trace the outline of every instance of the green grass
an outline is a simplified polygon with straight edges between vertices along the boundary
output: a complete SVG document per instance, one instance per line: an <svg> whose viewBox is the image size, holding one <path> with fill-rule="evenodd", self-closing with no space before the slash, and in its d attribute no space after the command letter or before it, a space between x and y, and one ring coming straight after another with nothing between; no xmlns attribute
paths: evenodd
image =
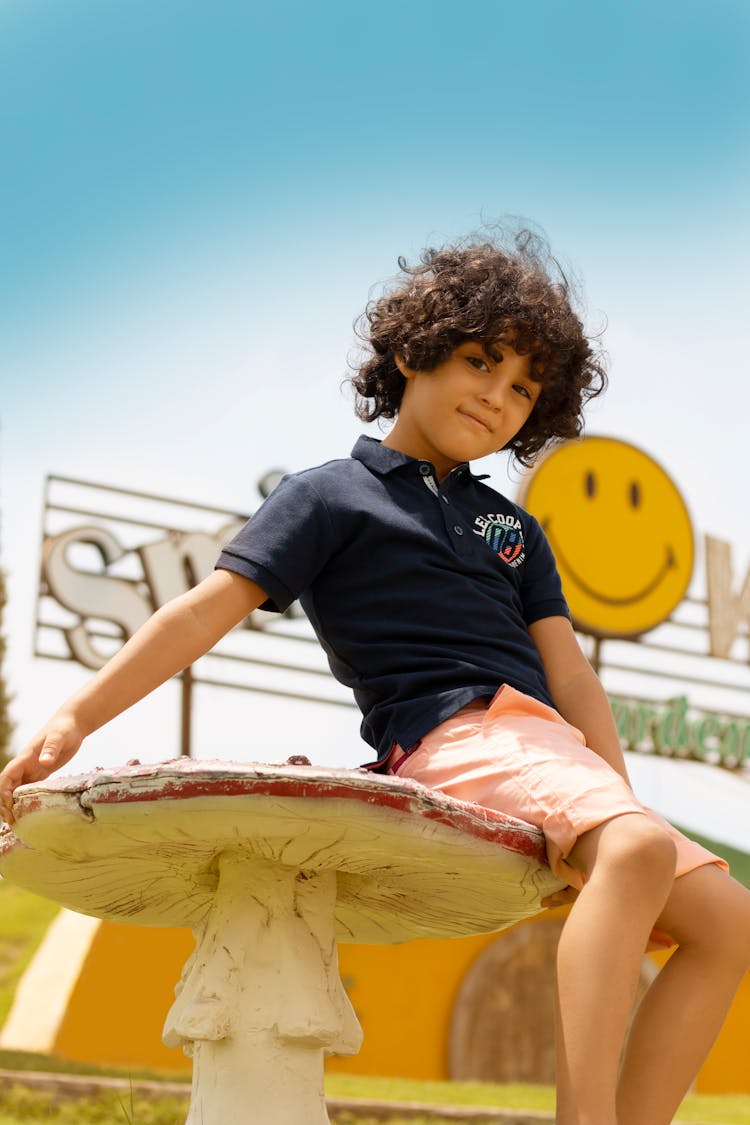
<svg viewBox="0 0 750 1125"><path fill-rule="evenodd" d="M414 1080L371 1077L361 1077L331 1074L326 1076L326 1092L329 1097L354 1098L369 1098L386 1101L413 1102L438 1105L508 1107L547 1112L554 1111L555 1098L552 1087L527 1085L497 1085L475 1082L452 1082L429 1081L418 1082Z"/></svg>
<svg viewBox="0 0 750 1125"><path fill-rule="evenodd" d="M353 1076L329 1075L326 1081L326 1092L331 1097L372 1098L387 1101L414 1102L439 1105L505 1107L540 1112L553 1112L555 1100L553 1087L528 1085L495 1085L479 1083L415 1082L403 1079L375 1078L358 1078ZM750 1125L750 1095L724 1095L720 1096L694 1095L685 1099L675 1119L682 1122L705 1123L705 1125Z"/></svg>
<svg viewBox="0 0 750 1125"><path fill-rule="evenodd" d="M0 1069L18 1071L37 1071L55 1074L66 1074L121 1078L125 1080L183 1082L190 1084L190 1074L169 1072L143 1068L101 1066L59 1058L55 1056L15 1050L0 1050Z"/></svg>
<svg viewBox="0 0 750 1125"><path fill-rule="evenodd" d="M69 1100L56 1100L51 1093L31 1091L19 1086L0 1090L0 1125L104 1125L183 1125L186 1116L187 1100L171 1098L155 1101L135 1096L106 1093L95 1099Z"/></svg>
<svg viewBox="0 0 750 1125"><path fill-rule="evenodd" d="M677 1120L690 1123L704 1122L708 1125L746 1125L750 1120L750 1096L740 1095L733 1096L729 1095L719 1096L695 1095L685 1099L677 1115Z"/></svg>
<svg viewBox="0 0 750 1125"><path fill-rule="evenodd" d="M56 1100L48 1092L37 1092L19 1085L0 1090L0 1125L178 1125L183 1125L188 1098L168 1097L156 1100L125 1094L104 1093L96 1099ZM520 1085L494 1085L479 1083L420 1082L397 1079L328 1075L325 1089L329 1097L370 1099L440 1105L502 1107L552 1113L554 1107L554 1093L551 1087ZM693 1096L686 1100L675 1118L681 1122L714 1125L750 1125L750 1096ZM39 1069L91 1073L92 1069L28 1054L24 1059L28 1069L34 1059ZM375 1125L376 1121L343 1111L332 1118L334 1125ZM385 1121L379 1117L376 1125L432 1125L429 1117L404 1119L397 1114ZM9 1068L13 1057L8 1051L0 1054L0 1067ZM123 1077L122 1071L102 1069L97 1072Z"/></svg>
<svg viewBox="0 0 750 1125"><path fill-rule="evenodd" d="M4 1023L11 1006L17 983L41 941L49 925L59 909L58 905L30 893L0 878L0 1026Z"/></svg>
<svg viewBox="0 0 750 1125"><path fill-rule="evenodd" d="M176 1125L183 1125L188 1099L165 1098L157 1101L134 1096L131 1108L130 1095L104 1094L95 1100L61 1101L57 1105L51 1095L17 1087L0 1091L0 1125L102 1125ZM331 1074L326 1077L326 1094L333 1098L352 1098L440 1105L502 1107L552 1113L554 1108L554 1092L551 1087L526 1085L497 1085L475 1083L421 1082L404 1079L350 1076ZM29 1053L0 1051L0 1069L35 1070L60 1073L89 1074L137 1080L175 1080L175 1075L143 1070L135 1071L93 1066ZM750 1125L750 1096L704 1096L687 1098L677 1115L677 1121L710 1125ZM375 1121L341 1112L334 1120L335 1125L376 1125ZM384 1122L380 1117L377 1125L430 1125L429 1119L403 1118L396 1115Z"/></svg>

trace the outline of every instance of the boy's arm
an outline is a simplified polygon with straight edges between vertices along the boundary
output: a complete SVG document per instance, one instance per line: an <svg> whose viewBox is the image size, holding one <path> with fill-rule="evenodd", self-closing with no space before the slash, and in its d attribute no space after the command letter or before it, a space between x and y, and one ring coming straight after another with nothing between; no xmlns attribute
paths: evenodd
<svg viewBox="0 0 750 1125"><path fill-rule="evenodd" d="M621 745L608 699L600 681L581 649L569 620L562 616L543 618L529 626L529 632L542 660L550 691L556 708L563 717L584 734L588 746L602 757L630 784Z"/></svg>
<svg viewBox="0 0 750 1125"><path fill-rule="evenodd" d="M0 774L0 814L12 824L12 792L18 785L43 779L71 759L87 736L202 656L226 633L266 600L266 593L252 581L228 570L216 570L200 584L158 610L86 686L69 699Z"/></svg>

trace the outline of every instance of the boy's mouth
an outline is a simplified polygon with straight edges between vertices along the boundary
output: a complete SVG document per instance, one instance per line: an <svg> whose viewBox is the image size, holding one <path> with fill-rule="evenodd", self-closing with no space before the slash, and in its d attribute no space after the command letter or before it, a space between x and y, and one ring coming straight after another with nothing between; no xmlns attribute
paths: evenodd
<svg viewBox="0 0 750 1125"><path fill-rule="evenodd" d="M468 419L480 428L487 433L491 433L492 430L488 423L480 416L469 411L459 409L459 414Z"/></svg>

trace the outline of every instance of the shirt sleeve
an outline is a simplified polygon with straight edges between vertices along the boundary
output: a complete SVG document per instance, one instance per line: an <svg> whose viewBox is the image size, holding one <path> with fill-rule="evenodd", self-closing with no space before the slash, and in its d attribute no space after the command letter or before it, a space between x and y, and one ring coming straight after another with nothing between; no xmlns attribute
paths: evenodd
<svg viewBox="0 0 750 1125"><path fill-rule="evenodd" d="M553 552L543 531L536 518L524 512L527 523L526 535L527 551L521 588L521 595L525 623L529 625L546 617L559 616L572 617L562 591L562 586Z"/></svg>
<svg viewBox="0 0 750 1125"><path fill-rule="evenodd" d="M252 580L266 592L268 599L260 608L282 613L312 582L330 557L334 549L334 529L328 508L315 487L303 475L292 475L284 478L240 531L223 549L216 564L216 569L228 569Z"/></svg>

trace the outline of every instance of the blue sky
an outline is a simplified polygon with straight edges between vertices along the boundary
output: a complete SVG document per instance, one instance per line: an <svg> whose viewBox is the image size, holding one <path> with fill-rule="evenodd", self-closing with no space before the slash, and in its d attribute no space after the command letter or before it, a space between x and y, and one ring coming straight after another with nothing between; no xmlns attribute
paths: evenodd
<svg viewBox="0 0 750 1125"><path fill-rule="evenodd" d="M653 239L655 251L684 258L686 238L706 254L727 236L747 244L741 208L748 167L748 7L740 2L695 3L473 2L462 7L425 1L379 4L377 10L340 3L193 3L81 0L6 2L0 8L0 92L7 174L2 178L4 325L21 333L39 317L41 296L53 314L105 280L147 267L157 247L177 260L195 238L273 257L289 254L298 238L305 247L386 244L390 233L418 249L426 233L461 230L480 214L521 213L542 222L562 251L585 264L587 247L631 246L623 264L629 273Z"/></svg>
<svg viewBox="0 0 750 1125"><path fill-rule="evenodd" d="M9 667L20 744L82 676L77 669L32 660L29 651L44 474L64 473L245 510L256 505L255 480L271 464L294 469L348 452L359 427L340 388L353 338L352 323L374 286L395 273L397 259L506 215L523 215L546 230L555 253L582 278L591 322L603 327L611 362L611 391L593 410L589 429L633 440L663 461L685 494L697 528L732 540L743 573L750 555L747 509L748 199L750 192L750 10L743 0L590 3L579 0L378 3L178 3L174 0L4 0L0 4L0 374L0 554L10 582ZM149 701L140 721L129 717L93 741L92 755L117 757L130 739L172 740L173 707ZM501 458L491 468L498 487L511 489ZM266 739L275 719L270 710L258 723ZM204 739L217 741L212 718ZM331 737L350 740L349 726Z"/></svg>

